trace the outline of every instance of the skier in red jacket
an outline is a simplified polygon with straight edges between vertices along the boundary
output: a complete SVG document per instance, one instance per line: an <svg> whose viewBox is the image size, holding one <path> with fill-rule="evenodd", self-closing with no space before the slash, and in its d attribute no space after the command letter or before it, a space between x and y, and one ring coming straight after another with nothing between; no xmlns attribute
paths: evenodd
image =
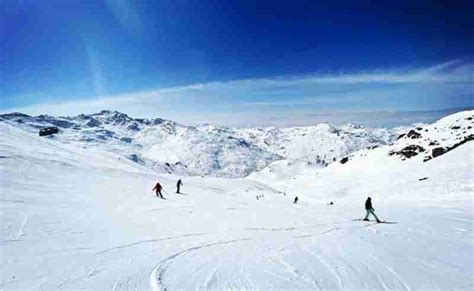
<svg viewBox="0 0 474 291"><path fill-rule="evenodd" d="M159 197L163 199L164 199L164 198L161 192L162 188L161 184L158 181L157 183L153 189L152 190L153 192L156 188L156 193L157 197Z"/></svg>

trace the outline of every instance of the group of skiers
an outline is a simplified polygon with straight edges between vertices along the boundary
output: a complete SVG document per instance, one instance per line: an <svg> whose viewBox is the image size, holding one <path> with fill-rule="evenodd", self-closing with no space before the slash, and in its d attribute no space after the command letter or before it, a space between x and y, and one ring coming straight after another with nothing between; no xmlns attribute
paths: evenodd
<svg viewBox="0 0 474 291"><path fill-rule="evenodd" d="M371 198L372 197L368 197L365 203L366 217L362 220L367 221L369 221L369 215L372 215L376 220L376 222L381 223L381 222L374 212L375 211L372 205ZM162 192L163 188L159 182L157 182L155 186L152 190L153 191L157 190L156 191L156 193L157 197L164 199ZM183 184L180 178L177 182L176 187L176 193L181 194L180 190L183 185ZM298 203L298 197L296 196L293 203L296 204ZM261 195L257 196L257 200L264 197ZM331 201L328 205L333 205L335 204Z"/></svg>
<svg viewBox="0 0 474 291"><path fill-rule="evenodd" d="M152 190L152 191L156 191L157 198L158 197L164 199L162 192L163 188L161 184L158 181L155 186ZM177 188L176 192L177 194L181 194L180 190L183 185L183 184L180 178L177 182L176 186Z"/></svg>

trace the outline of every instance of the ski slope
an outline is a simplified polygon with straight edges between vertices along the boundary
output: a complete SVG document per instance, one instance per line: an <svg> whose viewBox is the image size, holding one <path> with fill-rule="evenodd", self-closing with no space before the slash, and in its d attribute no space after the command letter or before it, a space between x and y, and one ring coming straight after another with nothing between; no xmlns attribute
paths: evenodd
<svg viewBox="0 0 474 291"><path fill-rule="evenodd" d="M280 161L244 179L229 179L206 177L183 177L183 194L173 194L178 176L153 173L149 168L125 159L121 155L96 148L87 148L42 137L0 121L0 245L0 290L51 289L72 290L83 289L104 290L285 289L378 289L449 289L470 290L474 287L473 188L473 143L469 142L427 162L421 162L422 157L403 161L395 156L387 156L395 145L355 153L354 158L344 165L337 163L325 168L294 162ZM363 205L368 194L372 197L375 209L380 218L397 224L381 224L352 220L364 216ZM164 187L166 200L159 199L150 191L158 179ZM301 199L298 204L291 203L296 195Z"/></svg>

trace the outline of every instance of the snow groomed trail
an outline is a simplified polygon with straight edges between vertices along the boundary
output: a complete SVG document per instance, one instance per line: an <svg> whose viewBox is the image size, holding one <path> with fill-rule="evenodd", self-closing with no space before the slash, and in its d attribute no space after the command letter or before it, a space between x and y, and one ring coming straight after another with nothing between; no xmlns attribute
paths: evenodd
<svg viewBox="0 0 474 291"><path fill-rule="evenodd" d="M154 175L147 169L109 153L61 144L0 123L0 186L1 228L0 233L1 289L9 290L30 289L158 290L221 289L301 289L324 290L375 289L379 290L446 289L472 290L473 284L473 186L472 159L473 145L469 143L432 161L427 169L407 163L406 176L390 176L390 171L376 173L381 181L359 179L355 182L344 177L326 177L323 169L317 174L308 172L292 180L279 184L262 178L263 184L253 179L184 178L183 194L174 194L177 177L170 175ZM398 224L383 224L353 220L364 216L363 204L369 193L379 217ZM158 199L151 190L158 179L164 187L166 200ZM335 182L341 187L353 186L345 191L335 190ZM431 178L423 182L416 179L423 173ZM295 195L299 195L300 203L292 204ZM335 205L326 205L334 199Z"/></svg>

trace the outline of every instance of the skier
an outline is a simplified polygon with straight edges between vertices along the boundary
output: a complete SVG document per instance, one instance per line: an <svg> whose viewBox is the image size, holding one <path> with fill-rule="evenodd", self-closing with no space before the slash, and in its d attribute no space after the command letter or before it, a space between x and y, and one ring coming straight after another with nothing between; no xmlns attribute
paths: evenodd
<svg viewBox="0 0 474 291"><path fill-rule="evenodd" d="M296 196L294 200L294 204L297 204L298 200L298 196Z"/></svg>
<svg viewBox="0 0 474 291"><path fill-rule="evenodd" d="M370 221L369 220L368 218L371 213L375 218L377 220L375 221L379 223L381 222L375 214L374 211L371 201L371 197L368 197L365 203L365 208L367 213L365 218L362 220L366 221Z"/></svg>
<svg viewBox="0 0 474 291"><path fill-rule="evenodd" d="M177 192L175 193L180 193L180 187L184 185L183 184L180 178L177 183Z"/></svg>
<svg viewBox="0 0 474 291"><path fill-rule="evenodd" d="M153 192L156 188L156 193L157 197L159 197L163 199L164 199L164 198L161 192L162 188L161 184L158 181L157 183L153 189L152 190Z"/></svg>

